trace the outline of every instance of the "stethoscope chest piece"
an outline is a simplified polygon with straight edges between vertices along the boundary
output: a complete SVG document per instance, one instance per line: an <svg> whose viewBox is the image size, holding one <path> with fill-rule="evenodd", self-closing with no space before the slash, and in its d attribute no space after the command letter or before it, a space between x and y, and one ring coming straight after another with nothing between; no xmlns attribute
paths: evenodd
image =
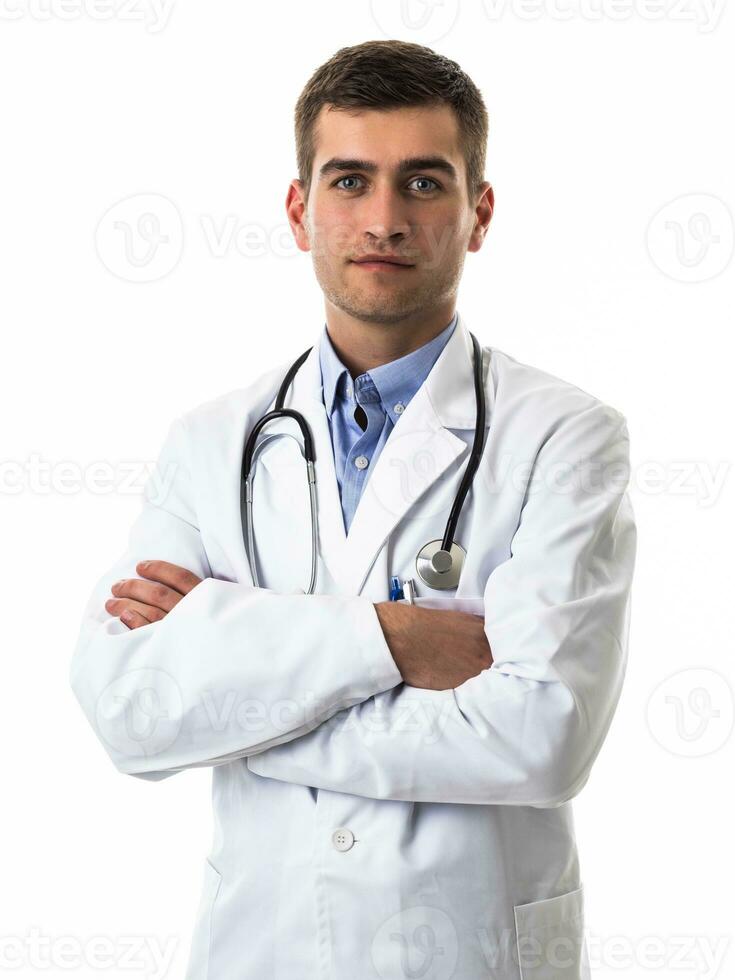
<svg viewBox="0 0 735 980"><path fill-rule="evenodd" d="M449 551L443 550L443 542L440 538L426 543L418 553L416 560L417 573L423 582L433 590L452 589L458 586L466 556L465 550L457 543L453 542Z"/></svg>

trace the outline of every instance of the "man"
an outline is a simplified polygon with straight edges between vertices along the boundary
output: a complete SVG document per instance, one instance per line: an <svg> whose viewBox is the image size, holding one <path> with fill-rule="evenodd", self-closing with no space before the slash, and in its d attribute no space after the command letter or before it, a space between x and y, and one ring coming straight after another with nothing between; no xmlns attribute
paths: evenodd
<svg viewBox="0 0 735 980"><path fill-rule="evenodd" d="M467 552L457 587L437 592L415 573L420 546L441 536L469 457L476 421L472 338L455 305L465 253L479 251L493 213L493 189L483 178L488 119L479 91L457 64L419 45L375 40L339 51L309 79L296 107L299 178L290 185L286 210L299 248L310 252L325 299L326 323L289 388L284 406L304 413L316 444L319 560L315 594L306 594L311 538L304 460L288 436L299 432L292 418L271 420L254 483L254 542L246 551L238 489L243 444L260 416L271 409L292 356L249 386L195 408L173 423L158 460L164 495L152 477L126 551L92 591L74 655L70 682L85 712L119 771L155 781L194 766L213 766L215 830L187 974L192 980L430 978L525 980L576 980L587 975L583 897L570 801L585 784L613 717L625 669L636 530L626 489L629 473L627 426L622 414L577 387L486 346L482 372L487 408L482 457L453 537ZM390 577L414 577L418 603L388 601ZM148 725L137 736L130 720L142 702Z"/></svg>

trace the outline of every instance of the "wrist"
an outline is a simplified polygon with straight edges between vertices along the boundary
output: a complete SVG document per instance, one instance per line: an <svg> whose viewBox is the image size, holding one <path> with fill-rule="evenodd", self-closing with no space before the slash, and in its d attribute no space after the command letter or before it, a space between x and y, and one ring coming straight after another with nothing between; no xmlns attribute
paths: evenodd
<svg viewBox="0 0 735 980"><path fill-rule="evenodd" d="M410 604L391 601L383 601L373 604L386 641L394 660L402 673L400 661L406 648L410 632L410 622L412 611Z"/></svg>

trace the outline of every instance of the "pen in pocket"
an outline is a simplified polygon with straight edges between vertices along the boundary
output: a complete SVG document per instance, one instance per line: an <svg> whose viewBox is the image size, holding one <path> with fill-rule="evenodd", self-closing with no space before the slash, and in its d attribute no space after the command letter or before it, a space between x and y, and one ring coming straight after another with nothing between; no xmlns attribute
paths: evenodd
<svg viewBox="0 0 735 980"><path fill-rule="evenodd" d="M401 586L399 576L392 576L390 585L389 600L394 601L406 600L411 604L415 604L415 593L413 579L408 579L403 581L403 586Z"/></svg>

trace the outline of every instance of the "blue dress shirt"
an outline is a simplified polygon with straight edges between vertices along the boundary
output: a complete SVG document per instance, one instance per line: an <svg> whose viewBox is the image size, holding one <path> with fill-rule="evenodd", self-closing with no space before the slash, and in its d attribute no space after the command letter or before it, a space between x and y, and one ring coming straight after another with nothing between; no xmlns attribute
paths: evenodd
<svg viewBox="0 0 735 980"><path fill-rule="evenodd" d="M436 337L407 355L376 367L358 376L354 381L334 349L325 324L320 338L319 349L323 399L328 417L345 529L348 531L364 487L385 443L397 420L426 378L457 324L456 311L451 321ZM364 431L355 417L355 411L366 427Z"/></svg>

